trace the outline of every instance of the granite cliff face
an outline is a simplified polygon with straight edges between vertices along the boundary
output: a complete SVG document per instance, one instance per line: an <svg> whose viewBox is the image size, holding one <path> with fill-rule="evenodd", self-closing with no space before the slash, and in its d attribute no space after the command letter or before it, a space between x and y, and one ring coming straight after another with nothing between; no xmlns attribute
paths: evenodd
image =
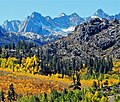
<svg viewBox="0 0 120 102"><path fill-rule="evenodd" d="M115 19L115 20L110 21L106 19L102 19L102 20L98 18L95 18L87 22L77 26L73 32L71 33L66 37L64 37L54 42L44 46L43 49L48 49L51 54L56 55L63 59L79 58L84 60L85 59L91 56L94 57L101 57L108 56L108 55L114 58L116 58L120 59L120 21Z"/></svg>

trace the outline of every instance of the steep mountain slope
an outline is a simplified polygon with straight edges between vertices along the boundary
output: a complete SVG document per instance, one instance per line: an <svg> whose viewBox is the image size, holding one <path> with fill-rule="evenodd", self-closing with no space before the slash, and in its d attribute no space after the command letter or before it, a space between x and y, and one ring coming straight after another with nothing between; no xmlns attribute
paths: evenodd
<svg viewBox="0 0 120 102"><path fill-rule="evenodd" d="M61 39L49 44L44 46L43 49L49 49L49 51L51 54L59 56L59 58L66 59L70 59L74 58L81 59L79 58L85 59L91 56L94 57L101 57L109 55L115 58L120 58L120 21L117 20L109 21L106 19L104 19L100 20L99 18L95 18L91 20L76 27L74 32L71 33L66 37L61 38Z"/></svg>
<svg viewBox="0 0 120 102"><path fill-rule="evenodd" d="M56 22L59 27L62 28L68 28L70 25L69 19L67 15L64 13L61 14L57 17L53 19L54 21L55 22Z"/></svg>
<svg viewBox="0 0 120 102"><path fill-rule="evenodd" d="M78 15L77 13L74 13L68 16L71 24L70 26L76 26L84 22L85 20Z"/></svg>
<svg viewBox="0 0 120 102"><path fill-rule="evenodd" d="M19 32L33 32L34 33L46 35L50 33L50 28L51 28L53 23L51 24L48 23L44 17L40 14L36 12L33 12L32 15L27 17L24 22L20 25Z"/></svg>
<svg viewBox="0 0 120 102"><path fill-rule="evenodd" d="M119 19L120 19L120 13L118 14L116 14L114 18Z"/></svg>
<svg viewBox="0 0 120 102"><path fill-rule="evenodd" d="M10 21L6 20L3 24L2 27L6 30L16 32L18 32L19 28L19 26L22 22L18 20L14 20Z"/></svg>
<svg viewBox="0 0 120 102"><path fill-rule="evenodd" d="M5 31L6 32L0 25L0 37L4 36Z"/></svg>
<svg viewBox="0 0 120 102"><path fill-rule="evenodd" d="M17 33L4 32L5 33L1 32L1 28L0 30L0 46L3 45L3 47L6 43L7 45L12 43L16 43L21 40L26 40L27 41L29 39L23 36L17 35L15 34ZM2 30L4 30L3 28Z"/></svg>
<svg viewBox="0 0 120 102"><path fill-rule="evenodd" d="M26 37L21 34L19 34L12 32L8 32L0 26L0 46L3 45L7 44L16 43L21 40L30 41L36 43L34 41L29 38Z"/></svg>
<svg viewBox="0 0 120 102"><path fill-rule="evenodd" d="M9 32L5 30L0 26L0 46L3 45L7 44L8 45L12 43L16 43L15 44L19 42L17 41L23 40L27 42L32 42L38 45L43 45L49 42L55 41L56 40L60 37L62 36L58 35L53 35L43 36L35 33L29 32L20 32L22 33L18 32L20 33L14 32Z"/></svg>
<svg viewBox="0 0 120 102"><path fill-rule="evenodd" d="M65 28L63 29L71 27L72 26L76 26L82 23L83 21L84 23L84 19L79 16L78 14L74 13L70 15L65 15L67 14L63 13L61 14L57 17L52 20L57 23L57 25L61 28Z"/></svg>
<svg viewBox="0 0 120 102"><path fill-rule="evenodd" d="M0 25L0 34L4 34L6 31L7 30L3 29Z"/></svg>

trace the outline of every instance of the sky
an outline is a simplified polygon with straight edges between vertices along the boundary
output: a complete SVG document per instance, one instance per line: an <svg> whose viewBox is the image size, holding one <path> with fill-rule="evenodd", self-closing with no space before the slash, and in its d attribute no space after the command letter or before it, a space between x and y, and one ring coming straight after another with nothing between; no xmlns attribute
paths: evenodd
<svg viewBox="0 0 120 102"><path fill-rule="evenodd" d="M78 14L78 15L82 17L86 17L91 15L95 13L97 9L101 8L102 9L107 13L111 15L117 14L120 13L120 0L0 0L0 24L1 24L6 20L20 20L22 21L29 15L33 12L35 11L40 13L44 16L48 16L48 15L52 17L53 18L59 15L63 12L69 15L70 14L74 13L74 12Z"/></svg>

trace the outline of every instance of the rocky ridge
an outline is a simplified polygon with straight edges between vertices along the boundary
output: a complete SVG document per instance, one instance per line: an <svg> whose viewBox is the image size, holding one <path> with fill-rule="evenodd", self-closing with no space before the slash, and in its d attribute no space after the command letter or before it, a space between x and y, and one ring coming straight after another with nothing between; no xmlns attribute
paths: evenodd
<svg viewBox="0 0 120 102"><path fill-rule="evenodd" d="M63 59L70 59L74 58L85 59L91 56L92 57L102 57L110 55L111 57L115 58L120 59L120 21L115 19L115 20L110 21L106 19L102 19L102 20L98 18L95 18L91 20L82 24L77 26L74 31L67 36L68 37L63 37L60 39L52 43L48 44L44 46L43 45L43 49L49 49L49 51L51 54L56 55Z"/></svg>

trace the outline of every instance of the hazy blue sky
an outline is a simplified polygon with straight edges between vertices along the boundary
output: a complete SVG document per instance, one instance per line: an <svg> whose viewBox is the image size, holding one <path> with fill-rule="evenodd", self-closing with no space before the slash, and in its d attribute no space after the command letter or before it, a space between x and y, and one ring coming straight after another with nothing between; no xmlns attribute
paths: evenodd
<svg viewBox="0 0 120 102"><path fill-rule="evenodd" d="M106 12L111 15L114 14L120 13L120 0L0 0L0 24L4 22L2 21L8 20L6 19L11 20L16 19L23 20L34 11L36 11L40 13L44 16L48 15L52 17L58 16L59 14L63 12L67 14L70 14L75 12L79 14L81 17L88 16L92 15L97 9L101 8Z"/></svg>

